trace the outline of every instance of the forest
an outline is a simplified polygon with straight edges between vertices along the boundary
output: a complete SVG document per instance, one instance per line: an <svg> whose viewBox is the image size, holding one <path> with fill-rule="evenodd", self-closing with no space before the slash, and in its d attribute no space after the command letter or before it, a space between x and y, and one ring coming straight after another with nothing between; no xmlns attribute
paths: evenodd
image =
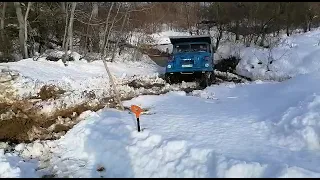
<svg viewBox="0 0 320 180"><path fill-rule="evenodd" d="M289 36L297 29L301 29L306 32L319 25L320 2L315 2L1 2L0 45L0 62L9 62L40 55L49 49L58 49L64 51L75 51L85 56L94 53L102 57L114 53L120 47L130 44L129 40L136 33L143 34L134 46L139 48L146 45L143 36L163 30L163 24L170 30L190 32L191 35L207 32L215 27L215 50L219 47L220 41L227 31L233 41L239 41L249 46L253 44L268 48L266 41L267 36L278 37L282 32ZM69 58L64 56L64 62Z"/></svg>

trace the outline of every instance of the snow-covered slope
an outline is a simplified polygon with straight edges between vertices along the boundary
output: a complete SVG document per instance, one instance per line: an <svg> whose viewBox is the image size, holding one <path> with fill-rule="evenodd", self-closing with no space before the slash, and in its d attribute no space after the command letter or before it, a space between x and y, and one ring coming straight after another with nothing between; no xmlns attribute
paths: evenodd
<svg viewBox="0 0 320 180"><path fill-rule="evenodd" d="M203 91L197 91L189 95L182 92L173 92L158 96L142 96L125 102L126 107L135 104L140 105L144 108L149 109L148 113L140 118L143 132L137 133L133 115L128 113L110 109L106 109L95 113L90 113L86 120L79 123L62 138L56 141L57 145L53 152L50 171L61 177L65 176L74 177L320 177L320 147L319 143L320 131L319 94L320 86L316 85L320 78L319 72L307 75L302 75L282 83L264 83L258 82L248 85L242 85L226 84L222 86L212 86ZM100 167L104 167L105 171L96 171Z"/></svg>
<svg viewBox="0 0 320 180"><path fill-rule="evenodd" d="M237 56L241 58L236 70L238 74L254 79L273 80L282 80L290 78L300 74L304 74L320 70L320 63L318 59L320 52L320 29L316 29L309 32L300 34L295 34L289 37L282 37L272 45L273 47L268 49L259 47L245 47L240 44L226 43L220 47L216 55L216 59L222 58L226 58L231 55Z"/></svg>

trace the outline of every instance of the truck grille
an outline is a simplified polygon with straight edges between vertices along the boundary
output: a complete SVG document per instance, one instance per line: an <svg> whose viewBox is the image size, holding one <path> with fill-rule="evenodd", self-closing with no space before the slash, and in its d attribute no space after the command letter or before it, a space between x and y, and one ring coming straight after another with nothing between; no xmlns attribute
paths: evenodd
<svg viewBox="0 0 320 180"><path fill-rule="evenodd" d="M194 60L183 60L182 59L181 64L194 64Z"/></svg>

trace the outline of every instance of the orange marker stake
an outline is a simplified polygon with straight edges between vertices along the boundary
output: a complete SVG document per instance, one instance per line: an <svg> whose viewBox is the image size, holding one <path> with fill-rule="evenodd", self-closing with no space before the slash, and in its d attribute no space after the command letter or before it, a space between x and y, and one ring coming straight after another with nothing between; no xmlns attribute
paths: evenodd
<svg viewBox="0 0 320 180"><path fill-rule="evenodd" d="M140 125L139 118L142 111L143 113L143 111L140 107L135 105L131 105L131 111L136 115L137 123L138 132L140 132Z"/></svg>

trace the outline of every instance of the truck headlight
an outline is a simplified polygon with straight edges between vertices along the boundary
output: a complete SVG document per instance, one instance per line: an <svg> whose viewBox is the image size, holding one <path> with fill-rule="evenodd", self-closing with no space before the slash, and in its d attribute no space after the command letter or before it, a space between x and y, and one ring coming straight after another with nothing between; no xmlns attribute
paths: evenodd
<svg viewBox="0 0 320 180"><path fill-rule="evenodd" d="M209 64L207 63L205 63L205 67L209 67Z"/></svg>
<svg viewBox="0 0 320 180"><path fill-rule="evenodd" d="M171 65L167 65L167 68L171 68L172 66Z"/></svg>

